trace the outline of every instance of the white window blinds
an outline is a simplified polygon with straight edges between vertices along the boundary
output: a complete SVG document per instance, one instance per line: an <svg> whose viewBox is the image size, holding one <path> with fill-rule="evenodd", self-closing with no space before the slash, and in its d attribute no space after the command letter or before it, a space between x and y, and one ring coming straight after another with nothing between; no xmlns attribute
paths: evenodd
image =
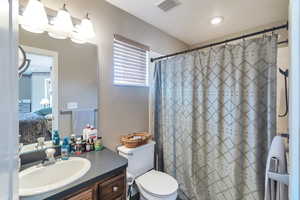
<svg viewBox="0 0 300 200"><path fill-rule="evenodd" d="M148 86L148 60L147 56L148 56L149 47L125 38L119 35L115 35L114 39L113 50L114 77L114 84L118 85L141 86Z"/></svg>

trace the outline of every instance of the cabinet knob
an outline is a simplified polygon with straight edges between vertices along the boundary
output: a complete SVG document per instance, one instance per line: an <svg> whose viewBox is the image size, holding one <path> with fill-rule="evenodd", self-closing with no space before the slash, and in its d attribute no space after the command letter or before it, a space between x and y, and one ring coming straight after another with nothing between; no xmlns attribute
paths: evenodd
<svg viewBox="0 0 300 200"><path fill-rule="evenodd" d="M117 192L118 191L118 187L116 186L115 186L112 188L113 192Z"/></svg>

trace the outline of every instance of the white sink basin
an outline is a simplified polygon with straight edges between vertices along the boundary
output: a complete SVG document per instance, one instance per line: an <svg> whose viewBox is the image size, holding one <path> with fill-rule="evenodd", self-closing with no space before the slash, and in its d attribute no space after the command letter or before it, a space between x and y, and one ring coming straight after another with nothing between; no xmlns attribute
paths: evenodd
<svg viewBox="0 0 300 200"><path fill-rule="evenodd" d="M29 196L51 191L62 187L66 185L71 183L80 178L87 173L91 165L89 160L83 158L77 157L70 157L69 160L63 161L58 161L54 164L46 166L37 165L24 170L19 173L19 196Z"/></svg>

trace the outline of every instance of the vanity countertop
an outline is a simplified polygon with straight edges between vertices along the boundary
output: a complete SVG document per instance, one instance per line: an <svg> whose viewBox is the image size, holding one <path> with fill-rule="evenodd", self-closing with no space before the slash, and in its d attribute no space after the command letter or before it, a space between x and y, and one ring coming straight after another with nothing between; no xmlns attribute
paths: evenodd
<svg viewBox="0 0 300 200"><path fill-rule="evenodd" d="M58 199L87 186L93 183L110 176L115 173L127 167L127 159L120 156L116 153L110 150L105 148L104 150L100 151L96 151L85 153L77 157L82 157L88 159L91 163L91 167L87 173L81 178L61 188L45 193L32 196L24 197L20 197L20 200L30 200L53 199ZM23 169L32 166L32 164L27 164L29 165L22 166Z"/></svg>

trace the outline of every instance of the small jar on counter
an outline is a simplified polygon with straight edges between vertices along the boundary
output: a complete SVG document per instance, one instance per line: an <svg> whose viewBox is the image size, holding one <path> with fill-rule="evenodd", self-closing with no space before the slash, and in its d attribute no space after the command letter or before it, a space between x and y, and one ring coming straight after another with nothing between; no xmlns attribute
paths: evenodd
<svg viewBox="0 0 300 200"><path fill-rule="evenodd" d="M75 153L76 155L80 155L82 152L82 145L81 138L77 138L75 149Z"/></svg>
<svg viewBox="0 0 300 200"><path fill-rule="evenodd" d="M95 142L95 150L98 151L102 150L104 148L102 142L102 137L98 137L96 141Z"/></svg>
<svg viewBox="0 0 300 200"><path fill-rule="evenodd" d="M94 137L91 136L88 141L89 141L90 147L90 151L94 151L95 150L94 145Z"/></svg>
<svg viewBox="0 0 300 200"><path fill-rule="evenodd" d="M70 152L71 154L75 153L76 149L76 138L75 134L72 134L70 138Z"/></svg>
<svg viewBox="0 0 300 200"><path fill-rule="evenodd" d="M91 145L88 139L85 146L85 151L88 152L92 151L91 150Z"/></svg>

